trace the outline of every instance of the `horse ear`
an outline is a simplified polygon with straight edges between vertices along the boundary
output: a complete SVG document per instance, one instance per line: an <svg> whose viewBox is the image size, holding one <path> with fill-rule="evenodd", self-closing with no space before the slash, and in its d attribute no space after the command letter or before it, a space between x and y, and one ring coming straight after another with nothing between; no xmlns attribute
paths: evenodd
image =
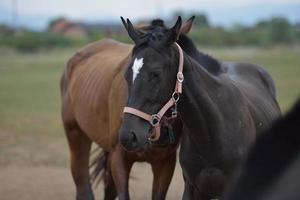
<svg viewBox="0 0 300 200"><path fill-rule="evenodd" d="M182 20L180 16L179 16L174 26L170 29L169 30L166 36L167 36L166 41L168 44L172 44L177 41L180 34L180 30L182 25Z"/></svg>
<svg viewBox="0 0 300 200"><path fill-rule="evenodd" d="M195 19L195 16L193 16L185 22L182 26L180 30L180 34L182 34L187 35L190 31L192 27L194 19Z"/></svg>
<svg viewBox="0 0 300 200"><path fill-rule="evenodd" d="M135 29L134 27L128 18L127 17L127 22L125 21L123 17L121 17L122 22L130 38L136 43L138 40L143 34L141 31Z"/></svg>
<svg viewBox="0 0 300 200"><path fill-rule="evenodd" d="M128 25L125 20L121 15L120 17L122 22L127 32L128 32Z"/></svg>

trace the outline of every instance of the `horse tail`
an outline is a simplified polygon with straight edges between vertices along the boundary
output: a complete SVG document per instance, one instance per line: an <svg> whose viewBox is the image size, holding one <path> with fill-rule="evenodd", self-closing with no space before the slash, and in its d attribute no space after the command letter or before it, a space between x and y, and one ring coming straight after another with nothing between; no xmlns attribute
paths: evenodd
<svg viewBox="0 0 300 200"><path fill-rule="evenodd" d="M96 149L90 154L93 155L94 153L98 153L97 154L92 160L89 167L90 167L90 175L92 184L93 184L96 186L104 179L105 173L107 169L108 165L108 152L104 151L99 148L97 149Z"/></svg>

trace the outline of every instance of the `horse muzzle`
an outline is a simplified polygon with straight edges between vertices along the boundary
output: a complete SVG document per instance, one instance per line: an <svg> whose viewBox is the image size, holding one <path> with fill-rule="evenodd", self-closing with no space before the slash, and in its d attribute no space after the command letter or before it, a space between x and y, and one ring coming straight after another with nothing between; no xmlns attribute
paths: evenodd
<svg viewBox="0 0 300 200"><path fill-rule="evenodd" d="M120 135L119 137L121 145L128 151L141 151L147 149L149 145L149 141L147 135L142 131L136 131L132 129L123 129L120 131Z"/></svg>

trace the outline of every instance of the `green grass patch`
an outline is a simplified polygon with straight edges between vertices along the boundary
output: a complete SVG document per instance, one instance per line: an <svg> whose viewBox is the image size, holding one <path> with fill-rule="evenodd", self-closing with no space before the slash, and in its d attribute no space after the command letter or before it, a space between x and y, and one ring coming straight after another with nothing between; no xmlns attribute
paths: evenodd
<svg viewBox="0 0 300 200"><path fill-rule="evenodd" d="M32 54L22 54L11 52L2 54L0 61L0 114L1 118L0 123L0 130L7 132L44 133L53 133L62 131L60 120L60 103L59 80L67 59L71 56L72 51L58 50L59 51L43 52Z"/></svg>
<svg viewBox="0 0 300 200"><path fill-rule="evenodd" d="M267 49L251 48L236 48L214 49L205 49L204 51L208 52L218 58L224 61L237 61L253 63L261 66L269 72L273 78L276 87L277 97L278 101L283 112L286 112L295 102L300 96L300 48L298 47L291 48L285 47L276 47Z"/></svg>

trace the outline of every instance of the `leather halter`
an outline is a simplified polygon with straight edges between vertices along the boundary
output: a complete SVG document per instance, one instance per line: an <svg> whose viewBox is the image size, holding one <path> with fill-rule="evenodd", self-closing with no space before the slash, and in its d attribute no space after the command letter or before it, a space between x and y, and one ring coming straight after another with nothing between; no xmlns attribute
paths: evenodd
<svg viewBox="0 0 300 200"><path fill-rule="evenodd" d="M128 113L139 117L149 122L154 129L154 130L148 139L148 140L153 141L157 141L160 137L160 133L161 125L160 123L163 117L167 110L174 106L174 110L172 114L171 118L176 118L177 116L177 103L182 92L182 83L184 79L183 70L183 52L180 46L176 43L174 44L178 47L179 55L179 63L176 83L174 91L169 101L162 107L158 113L150 115L137 109L130 107L125 107L123 111L123 113Z"/></svg>

